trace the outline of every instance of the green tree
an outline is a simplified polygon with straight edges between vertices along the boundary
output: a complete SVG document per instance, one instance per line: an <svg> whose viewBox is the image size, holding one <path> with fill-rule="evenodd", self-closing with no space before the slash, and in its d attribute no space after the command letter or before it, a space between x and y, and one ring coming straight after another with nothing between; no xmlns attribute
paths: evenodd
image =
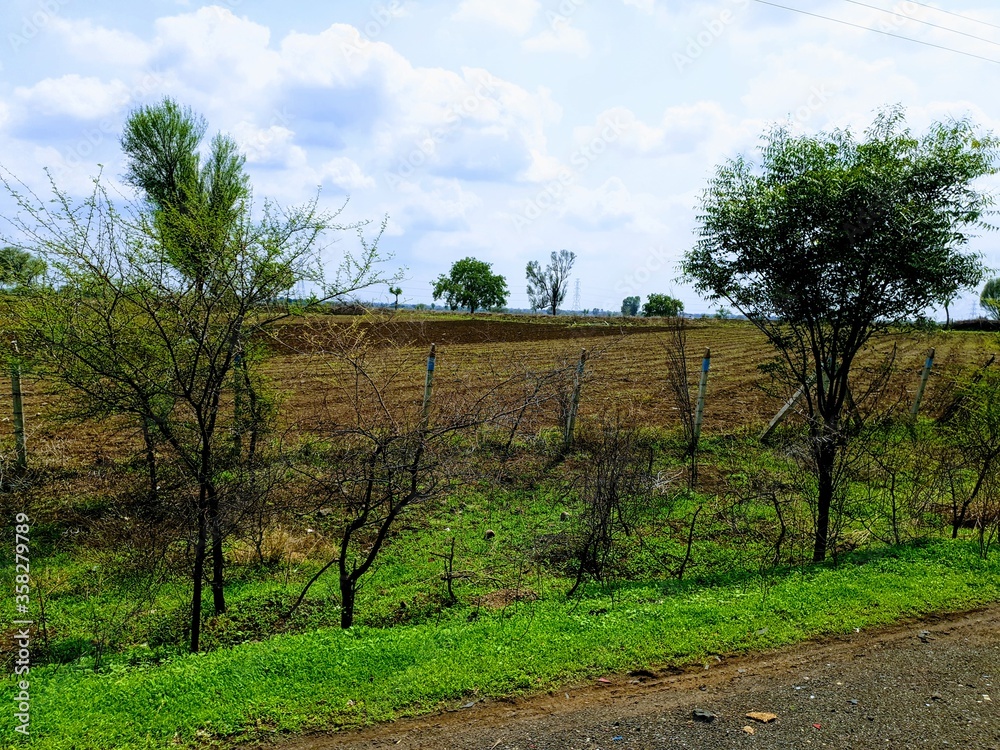
<svg viewBox="0 0 1000 750"><path fill-rule="evenodd" d="M34 286L45 273L47 265L43 259L39 258L24 250L14 247L7 246L0 249L0 287L14 291L21 291Z"/></svg>
<svg viewBox="0 0 1000 750"><path fill-rule="evenodd" d="M403 291L400 286L394 286L390 284L389 287L389 293L394 295L394 309L398 309L399 302L399 298Z"/></svg>
<svg viewBox="0 0 1000 750"><path fill-rule="evenodd" d="M624 317L634 317L639 313L641 298L638 296L629 296L622 301L621 312Z"/></svg>
<svg viewBox="0 0 1000 750"><path fill-rule="evenodd" d="M679 316L683 309L683 302L669 295L652 293L648 297L647 303L643 304L642 313L644 317L675 317Z"/></svg>
<svg viewBox="0 0 1000 750"><path fill-rule="evenodd" d="M208 126L203 117L165 97L161 103L138 108L129 115L120 141L128 163L124 179L142 192L144 198L154 209L153 219L165 259L199 288L207 282L214 267L234 262L232 235L245 211L249 193L249 182L244 170L245 159L231 137L219 133L211 140L206 159L202 160L200 147Z"/></svg>
<svg viewBox="0 0 1000 750"><path fill-rule="evenodd" d="M980 305L990 318L996 320L1000 320L1000 278L995 278L986 282L980 296Z"/></svg>
<svg viewBox="0 0 1000 750"><path fill-rule="evenodd" d="M811 136L793 136L784 128L773 129L764 140L760 170L740 156L721 165L702 197L699 242L683 258L682 272L709 300L725 300L757 326L777 349L777 365L790 382L804 389L812 456L818 481L813 559L826 558L837 477L836 467L848 434L843 416L854 358L875 332L914 318L960 289L978 284L984 272L978 255L965 250L970 228L985 226L981 218L990 198L972 186L976 178L993 173L997 142L992 135L980 135L968 121L935 123L926 135L917 138L905 127L903 110L897 107L882 111L860 141L847 129Z"/></svg>
<svg viewBox="0 0 1000 750"><path fill-rule="evenodd" d="M448 275L441 274L433 284L433 299L437 300L444 297L451 310L466 306L471 313L475 313L477 309L503 307L506 303L509 293L505 278L491 272L491 264L468 257L454 262Z"/></svg>
<svg viewBox="0 0 1000 750"><path fill-rule="evenodd" d="M324 291L315 304L376 283L377 243L365 241L359 225L347 227L335 223L336 214L322 213L314 201L301 208L281 209L266 203L256 219L242 202L238 214L196 210L183 217L182 232L171 231L169 221L181 214L153 199L122 213L98 179L90 196L78 203L57 188L51 202L20 191L5 179L3 185L20 210L12 222L17 235L42 251L54 273L55 285L19 302L12 315L14 332L39 372L66 387L65 402L74 415L99 419L114 415L128 419L145 444L150 486L145 502L152 506L164 502L156 477L165 468L177 479L171 511L188 525L184 538L192 550L191 650L199 650L204 581L210 581L215 614L225 611L223 538L241 516L242 491L257 462L255 438L243 442L243 434L255 435L272 414L262 389L263 347L257 345L264 329L291 313L281 294L300 281L311 281ZM324 231L357 229L363 252L343 259L341 276L327 284L320 275L319 249ZM182 259L199 246L188 243L207 236L221 243L220 257L174 266L164 259ZM182 172L186 152L180 150L176 167L165 172Z"/></svg>
<svg viewBox="0 0 1000 750"><path fill-rule="evenodd" d="M538 261L530 261L526 266L527 292L533 309L547 309L554 317L557 313L558 308L564 300L568 290L568 279L576 257L575 253L563 249L557 252L552 251L549 264L543 269Z"/></svg>

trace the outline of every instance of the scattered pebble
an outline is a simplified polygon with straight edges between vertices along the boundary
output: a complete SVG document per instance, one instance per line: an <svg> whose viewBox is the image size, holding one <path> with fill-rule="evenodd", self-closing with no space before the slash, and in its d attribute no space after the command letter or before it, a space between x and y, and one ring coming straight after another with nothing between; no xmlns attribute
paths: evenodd
<svg viewBox="0 0 1000 750"><path fill-rule="evenodd" d="M692 718L697 722L710 723L714 721L717 717L715 713L702 709L694 709L692 712Z"/></svg>

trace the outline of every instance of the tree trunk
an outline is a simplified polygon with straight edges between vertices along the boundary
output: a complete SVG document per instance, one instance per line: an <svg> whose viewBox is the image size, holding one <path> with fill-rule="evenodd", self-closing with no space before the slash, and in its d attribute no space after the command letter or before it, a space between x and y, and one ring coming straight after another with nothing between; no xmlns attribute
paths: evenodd
<svg viewBox="0 0 1000 750"><path fill-rule="evenodd" d="M818 498L816 523L813 558L813 562L823 562L826 556L828 543L830 524L830 515L834 491L834 471L836 455L836 448L828 442L829 438L824 434L820 439L822 441L816 450L816 455L818 475Z"/></svg>
<svg viewBox="0 0 1000 750"><path fill-rule="evenodd" d="M150 428L148 419L142 419L142 428L144 443L146 451L146 459L149 481L149 487L148 504L152 507L159 508L158 480L155 447L155 443Z"/></svg>
<svg viewBox="0 0 1000 750"><path fill-rule="evenodd" d="M341 575L340 579L341 605L341 625L342 629L348 629L353 625L356 593L355 582L350 576Z"/></svg>
<svg viewBox="0 0 1000 750"><path fill-rule="evenodd" d="M225 613L226 609L224 594L224 569L223 536L221 524L219 504L217 491L213 484L209 484L206 488L206 493L208 500L208 512L212 538L212 566L213 572L212 585L214 612L218 615Z"/></svg>
<svg viewBox="0 0 1000 750"><path fill-rule="evenodd" d="M193 575L193 588L191 614L191 640L190 649L192 653L198 653L200 646L201 614L202 610L202 592L203 586L207 531L204 501L203 497L199 497L198 520L198 536L196 545Z"/></svg>

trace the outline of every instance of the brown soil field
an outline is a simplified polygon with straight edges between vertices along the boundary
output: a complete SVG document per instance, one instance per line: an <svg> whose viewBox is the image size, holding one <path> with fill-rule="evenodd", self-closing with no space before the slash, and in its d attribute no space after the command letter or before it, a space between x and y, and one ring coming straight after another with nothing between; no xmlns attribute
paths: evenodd
<svg viewBox="0 0 1000 750"><path fill-rule="evenodd" d="M642 424L659 427L677 426L676 409L665 385L666 349L672 334L669 324L614 326L596 324L447 319L392 322L383 327L361 326L378 350L378 359L385 368L398 368L402 376L393 383L397 399L416 405L422 396L424 359L430 343L437 343L436 401L478 382L484 383L511 371L574 365L583 347L590 352L580 408L581 419L604 416L625 405ZM761 333L745 321L697 320L689 322L687 348L692 380L697 378L704 349L711 349L711 365L705 411L704 435L726 433L767 422L790 394L773 385L758 367L775 356ZM304 324L290 324L277 329L272 372L276 380L290 386L286 405L289 420L305 425L318 415L317 408L331 396L330 382L338 370L322 354L334 350L345 323L320 319ZM903 399L914 395L928 350L936 347L936 367L924 398L930 411L947 401L952 377L961 371L984 363L999 343L991 334L942 332L933 334L911 333L880 337L873 342L875 352L887 353L896 345L897 372L890 388ZM526 432L556 423L553 410L543 410L525 423ZM861 365L875 361L877 355L869 351Z"/></svg>
<svg viewBox="0 0 1000 750"><path fill-rule="evenodd" d="M354 377L337 355L347 347L364 344L369 369L384 386L386 400L416 417L422 397L428 345L437 344L434 406L439 409L471 397L502 380L527 380L529 372L545 372L561 366L569 373L585 347L589 353L580 407L580 420L606 417L621 409L639 424L669 428L678 425L677 412L665 383L665 349L672 335L667 321L640 321L623 326L586 318L455 317L429 313L421 318L384 316L319 316L277 324L271 333L267 374L280 396L282 429L314 431L352 416L348 407ZM775 355L760 333L746 321L691 320L688 325L688 356L692 380L697 378L704 349L712 349L703 434L707 437L765 425L790 394L757 369ZM925 397L926 410L932 412L947 403L953 375L980 366L1000 346L995 334L967 332L907 333L879 336L861 360L862 367L896 346L896 371L889 390L902 401L913 398L927 351L935 346L938 358ZM36 463L80 467L136 453L140 446L132 430L111 420L98 423L61 423L49 418L58 400L50 384L26 377L24 383L29 448ZM558 423L555 404L549 403L527 411L518 430L527 434ZM0 445L5 453L13 450L12 422L8 414L0 418ZM9 379L2 379L0 388L10 389Z"/></svg>

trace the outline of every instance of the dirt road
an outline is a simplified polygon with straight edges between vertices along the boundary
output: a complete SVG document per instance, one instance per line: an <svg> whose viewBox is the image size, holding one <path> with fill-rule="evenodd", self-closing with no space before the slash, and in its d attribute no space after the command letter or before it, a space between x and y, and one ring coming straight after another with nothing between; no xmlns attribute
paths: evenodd
<svg viewBox="0 0 1000 750"><path fill-rule="evenodd" d="M711 661L671 675L660 671L608 677L598 682L570 687L549 694L511 701L488 701L436 715L344 734L314 736L278 746L282 750L470 749L513 750L611 749L736 748L960 748L970 750L1000 749L1000 657L1000 605L969 613L906 623L888 629L817 641L765 654ZM746 717L747 712L770 712L778 717L766 724ZM694 717L695 709L715 715Z"/></svg>

